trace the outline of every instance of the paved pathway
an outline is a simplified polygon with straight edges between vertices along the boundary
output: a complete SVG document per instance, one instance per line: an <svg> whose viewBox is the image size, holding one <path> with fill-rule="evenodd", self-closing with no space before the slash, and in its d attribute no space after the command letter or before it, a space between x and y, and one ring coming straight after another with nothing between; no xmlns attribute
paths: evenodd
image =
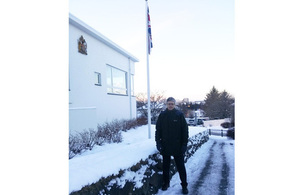
<svg viewBox="0 0 300 195"><path fill-rule="evenodd" d="M234 195L234 168L232 160L234 160L231 155L234 155L234 145L229 143L225 140L210 140L214 142L210 147L209 151L209 155L205 162L204 168L196 175L196 173L191 176L197 180L193 180L192 185L190 189L190 194L199 194L210 195L208 194L215 195ZM228 151L231 147L233 151ZM201 164L204 160L199 160ZM230 162L228 159L231 158Z"/></svg>
<svg viewBox="0 0 300 195"><path fill-rule="evenodd" d="M217 136L210 136L210 140L206 143L190 158L186 164L188 179L189 186L188 187L190 195L234 195L234 140L226 138L222 138ZM170 188L164 192L160 190L158 194L181 194L181 190L180 181L178 174L175 174L172 179L170 184Z"/></svg>

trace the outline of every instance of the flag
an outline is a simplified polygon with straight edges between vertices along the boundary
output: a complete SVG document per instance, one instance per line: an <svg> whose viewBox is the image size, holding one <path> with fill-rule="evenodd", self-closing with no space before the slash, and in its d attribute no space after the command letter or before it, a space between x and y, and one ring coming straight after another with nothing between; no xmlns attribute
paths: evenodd
<svg viewBox="0 0 300 195"><path fill-rule="evenodd" d="M150 54L151 50L152 46L153 48L152 39L151 28L150 17L148 3L147 5L147 11L148 21L147 19L148 23L148 54Z"/></svg>

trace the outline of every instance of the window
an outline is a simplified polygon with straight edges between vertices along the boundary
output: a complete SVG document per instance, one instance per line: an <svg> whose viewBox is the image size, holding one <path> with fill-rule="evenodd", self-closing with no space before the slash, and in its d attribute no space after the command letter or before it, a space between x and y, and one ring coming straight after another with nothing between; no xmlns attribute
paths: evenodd
<svg viewBox="0 0 300 195"><path fill-rule="evenodd" d="M116 94L127 95L127 74L126 72L108 65L107 66L107 93Z"/></svg>
<svg viewBox="0 0 300 195"><path fill-rule="evenodd" d="M95 85L99 86L103 85L101 83L101 73L95 72Z"/></svg>

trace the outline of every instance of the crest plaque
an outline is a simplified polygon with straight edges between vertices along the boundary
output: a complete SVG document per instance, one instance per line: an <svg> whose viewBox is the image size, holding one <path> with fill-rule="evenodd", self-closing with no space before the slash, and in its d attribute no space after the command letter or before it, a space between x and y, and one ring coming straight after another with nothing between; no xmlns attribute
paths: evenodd
<svg viewBox="0 0 300 195"><path fill-rule="evenodd" d="M87 55L87 44L85 40L82 35L81 36L78 40L78 52L82 53L83 54Z"/></svg>

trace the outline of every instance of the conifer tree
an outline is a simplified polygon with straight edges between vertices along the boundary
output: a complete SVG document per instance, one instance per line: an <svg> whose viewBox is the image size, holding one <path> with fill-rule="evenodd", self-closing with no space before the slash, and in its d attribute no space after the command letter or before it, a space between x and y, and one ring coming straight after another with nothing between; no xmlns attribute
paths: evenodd
<svg viewBox="0 0 300 195"><path fill-rule="evenodd" d="M218 106L218 102L220 94L219 93L217 89L213 86L213 87L210 91L206 96L205 101L205 103L203 107L204 113L205 111L206 116L210 117L211 119L218 118L219 116L218 112L219 112Z"/></svg>
<svg viewBox="0 0 300 195"><path fill-rule="evenodd" d="M206 96L205 100L205 104L203 105L203 109L205 113L206 116L212 118L210 119L223 118L227 118L231 117L233 109L234 98L227 92L224 90L221 94L213 85L213 87L210 91Z"/></svg>

